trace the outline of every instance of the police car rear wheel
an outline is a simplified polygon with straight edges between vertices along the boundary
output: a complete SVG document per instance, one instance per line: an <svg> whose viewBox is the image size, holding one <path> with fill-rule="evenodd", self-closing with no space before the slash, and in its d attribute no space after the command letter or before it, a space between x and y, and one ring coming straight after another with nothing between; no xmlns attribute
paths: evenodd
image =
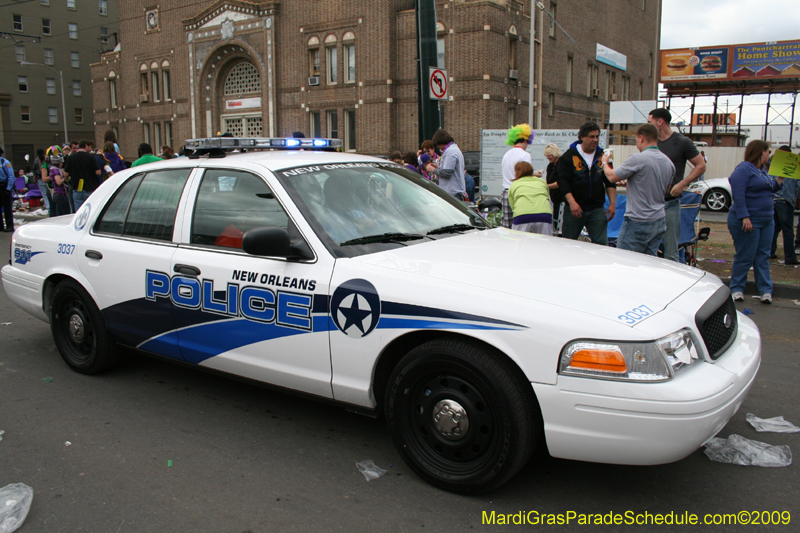
<svg viewBox="0 0 800 533"><path fill-rule="evenodd" d="M529 384L519 370L506 360L472 343L453 339L441 339L428 342L412 350L400 361L390 378L385 401L385 410L388 427L399 453L416 473L435 486L458 493L478 493L490 490L506 482L528 461L535 447L541 424L538 406Z"/></svg>
<svg viewBox="0 0 800 533"><path fill-rule="evenodd" d="M73 281L67 280L62 282L56 287L51 307L51 328L57 348L65 362L75 371L86 374L93 374L107 369L116 362L114 344L106 328L102 315L92 299L80 285Z"/></svg>

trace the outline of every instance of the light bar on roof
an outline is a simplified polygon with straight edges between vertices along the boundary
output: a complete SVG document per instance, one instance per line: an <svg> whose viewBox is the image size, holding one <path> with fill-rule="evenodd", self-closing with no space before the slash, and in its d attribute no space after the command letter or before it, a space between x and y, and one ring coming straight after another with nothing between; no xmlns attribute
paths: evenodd
<svg viewBox="0 0 800 533"><path fill-rule="evenodd" d="M249 149L282 149L287 150L333 148L340 148L343 144L341 139L310 138L262 138L212 137L208 138L190 139L185 142L185 148L193 150L203 150L218 149L222 150Z"/></svg>

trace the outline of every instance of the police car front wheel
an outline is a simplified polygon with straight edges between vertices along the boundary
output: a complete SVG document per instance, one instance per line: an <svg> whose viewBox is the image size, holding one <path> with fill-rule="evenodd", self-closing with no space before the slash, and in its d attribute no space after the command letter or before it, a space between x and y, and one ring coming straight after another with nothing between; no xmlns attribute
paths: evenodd
<svg viewBox="0 0 800 533"><path fill-rule="evenodd" d="M440 339L427 342L410 351L399 363L390 377L384 405L388 427L398 451L415 472L433 485L453 492L474 494L489 491L510 479L530 458L541 430L539 409L529 383L518 369L507 360L473 343L457 339Z"/></svg>
<svg viewBox="0 0 800 533"><path fill-rule="evenodd" d="M103 371L115 364L117 360L113 342L107 329L101 313L89 294L77 283L71 280L65 280L58 284L55 290L51 307L51 329L57 347L63 359L75 371L86 374L92 374Z"/></svg>

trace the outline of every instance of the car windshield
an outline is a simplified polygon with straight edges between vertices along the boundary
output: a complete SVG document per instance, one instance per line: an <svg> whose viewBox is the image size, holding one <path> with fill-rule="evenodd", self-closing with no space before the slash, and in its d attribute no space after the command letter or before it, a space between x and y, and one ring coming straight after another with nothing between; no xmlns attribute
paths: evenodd
<svg viewBox="0 0 800 533"><path fill-rule="evenodd" d="M340 249L343 255L351 256L396 246L406 246L450 235L489 227L481 217L435 185L407 170L392 163L339 163L301 167L276 172L301 209L304 207L310 222L320 234L329 239L332 246Z"/></svg>

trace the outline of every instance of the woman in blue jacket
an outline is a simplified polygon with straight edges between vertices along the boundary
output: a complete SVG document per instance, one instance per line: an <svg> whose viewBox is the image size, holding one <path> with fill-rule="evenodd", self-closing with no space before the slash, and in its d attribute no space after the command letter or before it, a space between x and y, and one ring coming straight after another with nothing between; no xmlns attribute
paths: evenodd
<svg viewBox="0 0 800 533"><path fill-rule="evenodd" d="M783 178L770 176L765 168L771 152L769 143L761 140L753 140L747 146L745 152L745 160L739 164L729 178L732 192L733 202L728 215L728 227L734 241L735 253L732 269L730 287L734 301L743 301L743 294L749 269L753 266L757 289L762 303L768 304L772 302L772 284L769 261L771 243L774 229L774 194L783 183Z"/></svg>

